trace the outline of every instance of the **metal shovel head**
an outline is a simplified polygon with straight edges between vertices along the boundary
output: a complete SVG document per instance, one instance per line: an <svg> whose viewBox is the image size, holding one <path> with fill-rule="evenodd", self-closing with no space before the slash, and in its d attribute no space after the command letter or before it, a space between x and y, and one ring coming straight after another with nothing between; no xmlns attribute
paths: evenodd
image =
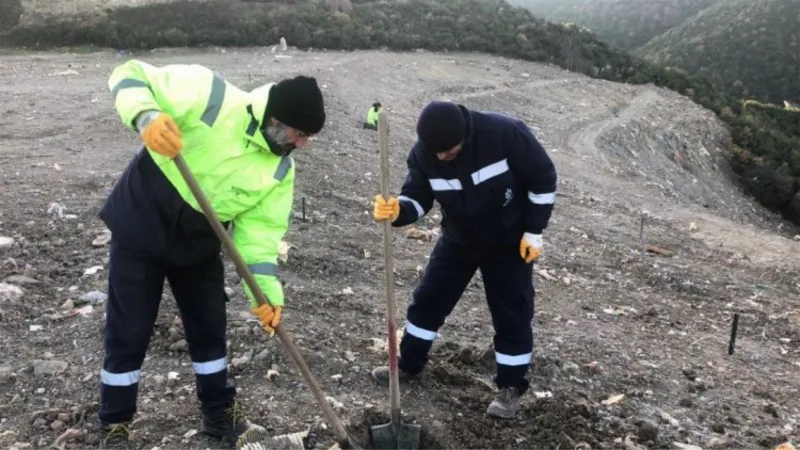
<svg viewBox="0 0 800 450"><path fill-rule="evenodd" d="M385 424L372 426L370 430L371 432L372 448L377 449L409 449L416 450L420 448L420 435L421 429L420 425L399 423L396 426L391 422Z"/></svg>

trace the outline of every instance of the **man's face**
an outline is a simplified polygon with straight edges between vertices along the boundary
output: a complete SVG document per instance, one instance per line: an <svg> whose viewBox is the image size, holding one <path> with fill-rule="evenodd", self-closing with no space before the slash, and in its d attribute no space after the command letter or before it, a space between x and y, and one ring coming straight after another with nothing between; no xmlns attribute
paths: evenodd
<svg viewBox="0 0 800 450"><path fill-rule="evenodd" d="M456 158L463 148L463 141L452 148L444 152L436 153L437 159L441 161L451 161Z"/></svg>
<svg viewBox="0 0 800 450"><path fill-rule="evenodd" d="M309 135L294 128L288 126L274 119L270 119L270 121L266 128L266 139L271 148L277 153L282 154L286 154L293 150L304 147L308 143Z"/></svg>

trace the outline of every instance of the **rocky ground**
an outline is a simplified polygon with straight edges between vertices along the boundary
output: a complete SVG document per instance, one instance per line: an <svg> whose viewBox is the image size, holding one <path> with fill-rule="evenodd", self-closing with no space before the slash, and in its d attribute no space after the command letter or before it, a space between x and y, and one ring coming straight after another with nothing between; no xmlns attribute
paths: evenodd
<svg viewBox="0 0 800 450"><path fill-rule="evenodd" d="M297 215L286 239L290 246L282 271L288 301L284 321L331 401L355 435L364 437L369 425L387 420L388 393L371 382L367 371L385 361L382 231L370 218L370 200L379 189L377 135L359 126L367 106L380 99L391 113L392 187L399 188L418 110L431 98L447 98L525 118L547 147L559 170L559 196L536 273L535 362L533 385L518 419L504 422L487 419L483 412L493 392L492 330L478 275L440 333L426 380L402 392L405 417L423 424L425 447L478 448L773 448L800 435L797 377L800 372L800 248L793 231L746 199L728 179L723 156L728 136L714 115L672 92L648 86L627 86L589 79L549 66L478 55L414 53L274 53L264 48L243 50L159 51L136 55L153 63L200 62L245 88L299 72L316 76L325 88L329 125L308 150L298 151ZM96 445L99 373L102 358L108 250L102 224L96 216L100 204L137 146L137 136L123 128L113 109L106 82L111 69L124 59L106 51L88 54L5 53L0 64L0 184L0 446L19 448L83 448ZM250 416L276 434L308 430L306 448L328 448L334 441L317 405L277 339L267 338L247 311L235 272L229 263L228 284L234 294L228 310L231 368ZM215 445L201 437L190 362L174 302L167 290L144 368L133 438L136 448L205 448ZM432 247L439 213L434 211L417 226L422 233L395 230L396 295L403 311ZM727 354L733 314L739 314L739 330L734 355Z"/></svg>

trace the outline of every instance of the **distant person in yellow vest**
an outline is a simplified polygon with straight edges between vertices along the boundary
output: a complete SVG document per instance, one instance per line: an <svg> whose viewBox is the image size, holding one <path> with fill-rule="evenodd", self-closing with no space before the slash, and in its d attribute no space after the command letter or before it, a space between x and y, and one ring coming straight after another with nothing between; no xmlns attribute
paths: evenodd
<svg viewBox="0 0 800 450"><path fill-rule="evenodd" d="M375 102L368 110L366 118L362 128L368 129L377 130L378 126L378 114L383 105L379 102Z"/></svg>

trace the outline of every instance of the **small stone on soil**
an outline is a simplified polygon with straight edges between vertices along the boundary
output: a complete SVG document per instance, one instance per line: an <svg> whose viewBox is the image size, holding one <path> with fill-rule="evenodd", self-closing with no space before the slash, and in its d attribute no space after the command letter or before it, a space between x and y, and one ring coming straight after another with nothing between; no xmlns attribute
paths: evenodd
<svg viewBox="0 0 800 450"><path fill-rule="evenodd" d="M0 250L5 250L9 249L13 246L14 242L14 239L10 237L0 237Z"/></svg>
<svg viewBox="0 0 800 450"><path fill-rule="evenodd" d="M54 375L64 371L68 368L68 363L63 361L55 360L35 360L33 364L34 368L34 375Z"/></svg>
<svg viewBox="0 0 800 450"><path fill-rule="evenodd" d="M0 283L0 302L11 302L19 300L22 297L23 293L22 289L17 286L10 284L4 283Z"/></svg>
<svg viewBox="0 0 800 450"><path fill-rule="evenodd" d="M82 295L79 299L80 304L86 303L90 303L94 305L100 304L106 301L108 297L105 293L98 291L92 291Z"/></svg>

